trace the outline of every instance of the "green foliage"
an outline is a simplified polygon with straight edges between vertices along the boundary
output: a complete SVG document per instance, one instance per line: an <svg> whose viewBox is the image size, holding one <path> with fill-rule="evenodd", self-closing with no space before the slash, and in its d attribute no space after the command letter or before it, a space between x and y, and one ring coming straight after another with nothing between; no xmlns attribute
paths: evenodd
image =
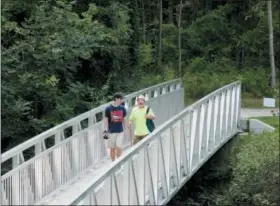
<svg viewBox="0 0 280 206"><path fill-rule="evenodd" d="M144 86L144 87L148 87L157 84L164 82L162 81L167 81L171 80L175 78L175 74L174 70L172 70L168 68L164 68L163 73L160 75L143 75L140 81L140 84Z"/></svg>
<svg viewBox="0 0 280 206"><path fill-rule="evenodd" d="M184 31L186 35L182 35L187 43L191 49L196 51L197 53L206 57L210 59L217 55L225 55L222 53L222 49L225 45L230 40L230 36L232 32L230 26L230 24L227 18L227 14L232 7L228 6L224 6L226 7L221 7L216 10L212 11L198 19Z"/></svg>
<svg viewBox="0 0 280 206"><path fill-rule="evenodd" d="M278 193L279 191L279 146L279 119L276 117L272 117L267 122L273 122L274 126L277 126L275 133L267 133L255 136L251 135L242 138L246 138L240 148L240 151L237 155L237 160L233 172L233 178L229 188L230 196L227 196L227 200L229 204L234 205L248 204L253 205L275 205L279 204L280 200Z"/></svg>
<svg viewBox="0 0 280 206"><path fill-rule="evenodd" d="M196 73L186 72L183 79L184 87L187 88L196 88L194 89L185 89L185 94L187 98L192 98L199 99L224 85L235 81L238 80L238 76L236 74L232 73L223 73L219 74L210 72L206 72Z"/></svg>
<svg viewBox="0 0 280 206"><path fill-rule="evenodd" d="M93 0L89 1L70 1L66 0L46 1L2 0L1 5L2 11L1 15L2 87L2 125L1 138L3 151L61 122L107 101L114 92L119 91L126 93L179 76L178 66L179 62L178 33L178 13L177 8L180 1L163 2L162 47L162 68L157 69L159 26L158 1L126 1L122 0L110 1ZM279 92L270 90L270 72L269 65L266 3L252 0L243 3L225 4L221 2L188 1L184 3L182 14L182 27L181 38L182 62L186 99L197 99L219 87L235 80L242 80L244 93L248 93L253 97L272 96L279 97ZM274 41L280 41L279 9L279 3L273 2L273 13ZM280 48L275 46L275 57L280 56ZM280 67L276 57L276 69Z"/></svg>
<svg viewBox="0 0 280 206"><path fill-rule="evenodd" d="M241 77L242 75L243 91L244 91L251 94L256 97L271 96L273 95L273 90L269 85L270 79L270 75L262 68L257 68L253 69L247 68L242 72Z"/></svg>
<svg viewBox="0 0 280 206"><path fill-rule="evenodd" d="M146 74L148 74L148 72L151 68L152 70L153 62L154 64L153 53L152 44L140 44L140 53L139 51L140 59L140 66L145 72L146 70Z"/></svg>
<svg viewBox="0 0 280 206"><path fill-rule="evenodd" d="M72 10L72 6L67 1L41 2L36 5L27 6L22 2L9 1L3 4L2 25L1 33L4 38L2 46L2 65L4 73L2 83L2 97L3 101L2 108L2 130L3 150L19 143L59 123L99 105L107 101L107 96L109 89L113 92L117 90L127 90L121 85L112 90L111 86L123 79L124 83L129 80L128 76L136 72L128 72L127 66L131 64L129 58L129 40L132 33L129 21L129 8L124 5L114 3L105 8L100 8L93 4L88 4L88 9L79 15ZM109 13L114 28L109 27L98 19L103 15ZM22 11L18 5L22 3L26 12ZM17 17L12 14L15 10L19 13Z"/></svg>
<svg viewBox="0 0 280 206"><path fill-rule="evenodd" d="M277 95L277 92L269 86L270 79L270 75L262 68L246 68L241 71L235 71L232 63L229 59L225 58L215 62L211 63L204 58L193 58L188 67L188 72L186 72L183 79L185 88L187 88L190 86L196 88L195 90L185 90L186 97L198 99L217 89L222 86L238 80L242 81L242 88L243 92L248 93L255 97L272 96Z"/></svg>

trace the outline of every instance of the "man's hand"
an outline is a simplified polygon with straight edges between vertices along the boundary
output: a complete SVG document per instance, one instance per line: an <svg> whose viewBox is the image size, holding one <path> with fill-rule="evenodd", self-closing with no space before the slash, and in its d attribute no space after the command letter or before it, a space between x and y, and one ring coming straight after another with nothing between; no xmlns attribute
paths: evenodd
<svg viewBox="0 0 280 206"><path fill-rule="evenodd" d="M148 119L154 119L154 116L152 115L147 115L146 113L145 118Z"/></svg>

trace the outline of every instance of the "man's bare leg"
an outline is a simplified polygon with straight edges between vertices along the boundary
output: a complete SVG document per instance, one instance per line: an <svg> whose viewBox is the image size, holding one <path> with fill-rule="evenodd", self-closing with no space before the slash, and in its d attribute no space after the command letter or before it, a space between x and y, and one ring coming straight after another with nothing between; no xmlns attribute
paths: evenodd
<svg viewBox="0 0 280 206"><path fill-rule="evenodd" d="M116 148L116 152L117 154L116 153L117 157L118 158L121 156L122 150L121 148Z"/></svg>
<svg viewBox="0 0 280 206"><path fill-rule="evenodd" d="M111 148L110 151L110 156L112 161L116 160L115 159L115 152L116 154L115 148Z"/></svg>

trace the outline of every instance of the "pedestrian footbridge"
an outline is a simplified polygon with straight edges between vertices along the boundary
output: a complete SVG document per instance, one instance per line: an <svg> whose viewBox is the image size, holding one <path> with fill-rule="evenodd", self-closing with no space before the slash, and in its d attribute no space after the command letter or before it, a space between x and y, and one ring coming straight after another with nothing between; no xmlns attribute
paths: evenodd
<svg viewBox="0 0 280 206"><path fill-rule="evenodd" d="M184 89L179 78L130 94L125 97L125 105L129 112L135 104L136 97L141 94L145 96L157 117L155 123L157 128L149 136L132 147L129 146L129 136L125 139L127 146L122 156L114 162L110 162L105 140L102 139L104 110L108 103L67 121L45 132L2 154L2 168L10 166L9 171L2 175L1 200L2 205L166 205L170 200L191 177L215 152L240 131L239 125L240 119L240 99L241 83L237 82L224 86L184 109Z"/></svg>

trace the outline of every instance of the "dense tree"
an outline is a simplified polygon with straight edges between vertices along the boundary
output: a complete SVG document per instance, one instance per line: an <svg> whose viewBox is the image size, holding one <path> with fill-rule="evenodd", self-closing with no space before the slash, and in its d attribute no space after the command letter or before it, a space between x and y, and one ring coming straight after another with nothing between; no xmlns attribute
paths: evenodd
<svg viewBox="0 0 280 206"><path fill-rule="evenodd" d="M171 78L183 76L187 86L196 84L198 88L194 91L187 90L186 95L192 98L199 98L211 90L236 79L243 79L245 91L257 96L272 95L273 91L270 87L271 74L270 70L267 10L266 3L254 0L241 2L235 1L205 0L201 1L191 0L132 0L79 0L19 1L2 0L1 28L2 65L2 152L7 149L65 120L107 101L111 94L116 91L129 92ZM272 1L272 13L274 33L274 42L279 42L280 37L279 18L279 2ZM276 73L278 75L280 49L276 45L274 50ZM203 80L211 76L211 85Z"/></svg>
<svg viewBox="0 0 280 206"><path fill-rule="evenodd" d="M272 12L272 8L271 4L272 4L271 0L270 0L267 2L268 6L268 16L269 34L269 44L270 52L269 52L271 68L271 86L274 87L276 86L276 77L275 70L274 53L273 37L273 33Z"/></svg>

